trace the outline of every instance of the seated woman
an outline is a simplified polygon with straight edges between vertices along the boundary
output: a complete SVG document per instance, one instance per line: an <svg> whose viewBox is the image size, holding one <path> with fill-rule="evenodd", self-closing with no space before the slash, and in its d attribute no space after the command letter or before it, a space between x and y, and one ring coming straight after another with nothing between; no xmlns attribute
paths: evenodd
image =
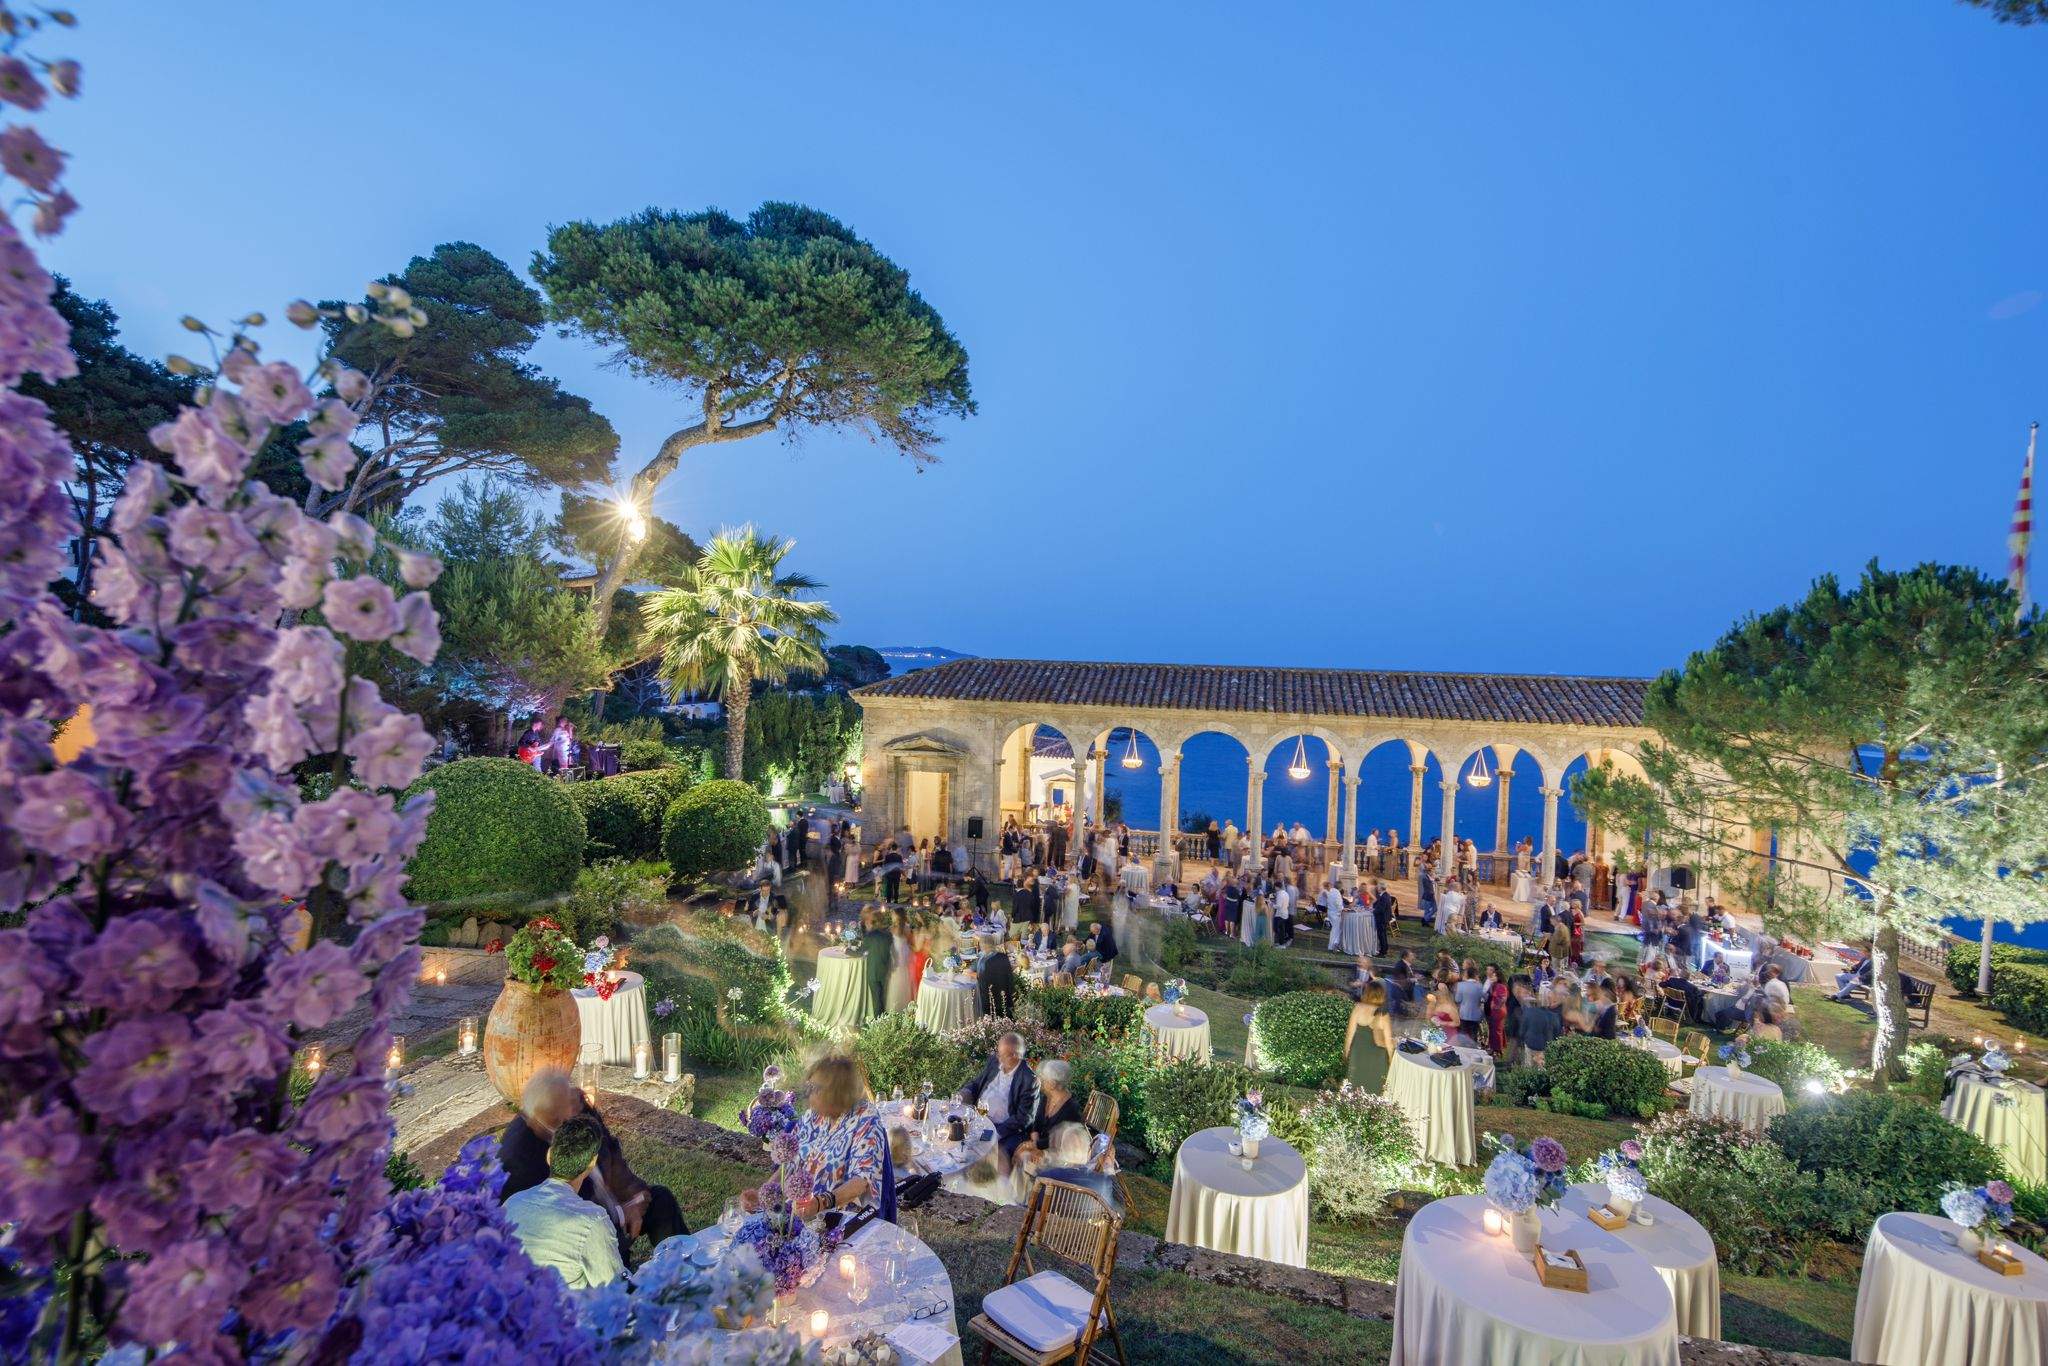
<svg viewBox="0 0 2048 1366"><path fill-rule="evenodd" d="M834 1054L819 1059L805 1072L809 1092L806 1112L800 1117L795 1132L798 1148L797 1166L811 1173L811 1189L794 1200L795 1213L807 1219L823 1211L879 1198L887 1133L878 1113L867 1097L866 1079L858 1062L850 1056Z"/></svg>
<svg viewBox="0 0 2048 1366"><path fill-rule="evenodd" d="M1082 1109L1071 1091L1072 1079L1071 1065L1063 1059L1049 1059L1036 1068L1040 1099L1036 1113L1027 1127L1025 1138L1015 1155L1018 1162L1033 1169L1045 1161L1051 1148L1051 1136L1063 1125L1082 1125Z"/></svg>

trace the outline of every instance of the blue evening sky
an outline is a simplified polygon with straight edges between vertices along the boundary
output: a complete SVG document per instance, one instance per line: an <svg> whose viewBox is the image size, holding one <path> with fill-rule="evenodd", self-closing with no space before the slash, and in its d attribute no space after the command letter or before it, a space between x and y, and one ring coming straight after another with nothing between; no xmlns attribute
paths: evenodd
<svg viewBox="0 0 2048 1366"><path fill-rule="evenodd" d="M858 435L761 440L694 456L657 505L694 533L750 519L799 541L793 564L827 582L847 640L1027 656L1594 673L1651 673L1825 571L1936 558L1998 568L2028 421L2048 410L2048 199L2041 123L2048 31L2013 30L1944 0L1664 5L1160 5L367 3L338 6L196 3L85 7L86 100L49 121L86 209L50 256L85 292L110 298L138 350L178 348L175 320L348 292L444 240L474 239L522 270L551 223L789 198L833 212L904 265L968 347L981 415L946 430L945 463L924 474ZM678 396L629 379L580 342L550 339L540 359L619 426L629 469L689 414Z"/></svg>

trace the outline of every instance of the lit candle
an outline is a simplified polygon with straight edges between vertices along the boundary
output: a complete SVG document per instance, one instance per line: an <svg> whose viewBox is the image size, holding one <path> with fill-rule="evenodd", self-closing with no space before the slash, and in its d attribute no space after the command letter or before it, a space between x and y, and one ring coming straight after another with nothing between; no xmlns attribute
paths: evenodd
<svg viewBox="0 0 2048 1366"><path fill-rule="evenodd" d="M478 1023L475 1017L466 1017L460 1022L458 1038L458 1052L464 1056L476 1054L478 1047Z"/></svg>
<svg viewBox="0 0 2048 1366"><path fill-rule="evenodd" d="M642 1039L634 1045L633 1062L633 1079L640 1081L648 1080L651 1069L651 1043Z"/></svg>
<svg viewBox="0 0 2048 1366"><path fill-rule="evenodd" d="M828 1330L830 1321L828 1312L822 1309L812 1311L809 1320L809 1330L814 1337L821 1338L825 1336Z"/></svg>
<svg viewBox="0 0 2048 1366"><path fill-rule="evenodd" d="M681 1058L680 1035L676 1031L663 1035L664 1072L662 1077L666 1083L673 1085L680 1081L681 1071L680 1062Z"/></svg>
<svg viewBox="0 0 2048 1366"><path fill-rule="evenodd" d="M304 1068L308 1075L317 1080L324 1065L324 1046L316 1043L308 1046L304 1052Z"/></svg>
<svg viewBox="0 0 2048 1366"><path fill-rule="evenodd" d="M438 967L434 970L433 977L433 981L436 986L445 986L447 983L447 972L445 967Z"/></svg>
<svg viewBox="0 0 2048 1366"><path fill-rule="evenodd" d="M387 1078L394 1076L402 1068L404 1060L404 1036L394 1036L387 1057Z"/></svg>
<svg viewBox="0 0 2048 1366"><path fill-rule="evenodd" d="M842 1279L850 1282L855 1278L857 1266L856 1258L850 1251L841 1254L838 1260L838 1271Z"/></svg>
<svg viewBox="0 0 2048 1366"><path fill-rule="evenodd" d="M1496 1208L1489 1206L1483 1211L1482 1220L1484 1231L1491 1236L1499 1236L1504 1230L1504 1222L1500 1213Z"/></svg>

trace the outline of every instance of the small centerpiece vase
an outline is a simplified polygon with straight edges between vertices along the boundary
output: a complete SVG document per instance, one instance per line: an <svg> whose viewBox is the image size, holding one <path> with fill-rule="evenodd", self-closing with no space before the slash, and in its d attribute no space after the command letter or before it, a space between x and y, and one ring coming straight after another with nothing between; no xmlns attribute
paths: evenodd
<svg viewBox="0 0 2048 1366"><path fill-rule="evenodd" d="M1530 1208L1508 1216L1510 1236L1517 1253L1526 1256L1532 1255L1540 1241L1541 1233L1540 1219L1535 1209Z"/></svg>
<svg viewBox="0 0 2048 1366"><path fill-rule="evenodd" d="M1974 1257L1982 1246L1983 1240L1981 1233L1977 1229L1957 1227L1956 1235L1958 1248L1965 1254Z"/></svg>
<svg viewBox="0 0 2048 1366"><path fill-rule="evenodd" d="M1247 1138L1242 1139L1242 1146L1243 1156L1248 1160L1256 1160L1259 1154L1261 1140L1257 1138Z"/></svg>

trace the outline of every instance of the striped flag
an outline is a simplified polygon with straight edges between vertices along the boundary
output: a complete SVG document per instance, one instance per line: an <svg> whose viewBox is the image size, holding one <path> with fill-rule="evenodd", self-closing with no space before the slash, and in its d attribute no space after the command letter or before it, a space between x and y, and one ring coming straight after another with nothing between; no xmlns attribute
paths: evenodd
<svg viewBox="0 0 2048 1366"><path fill-rule="evenodd" d="M2027 601L2027 567L2032 531L2032 483L2038 428L2038 422L2031 425L2028 448L2017 498L2008 543L2011 554L2008 583L2019 599L2021 615L2025 612Z"/></svg>

